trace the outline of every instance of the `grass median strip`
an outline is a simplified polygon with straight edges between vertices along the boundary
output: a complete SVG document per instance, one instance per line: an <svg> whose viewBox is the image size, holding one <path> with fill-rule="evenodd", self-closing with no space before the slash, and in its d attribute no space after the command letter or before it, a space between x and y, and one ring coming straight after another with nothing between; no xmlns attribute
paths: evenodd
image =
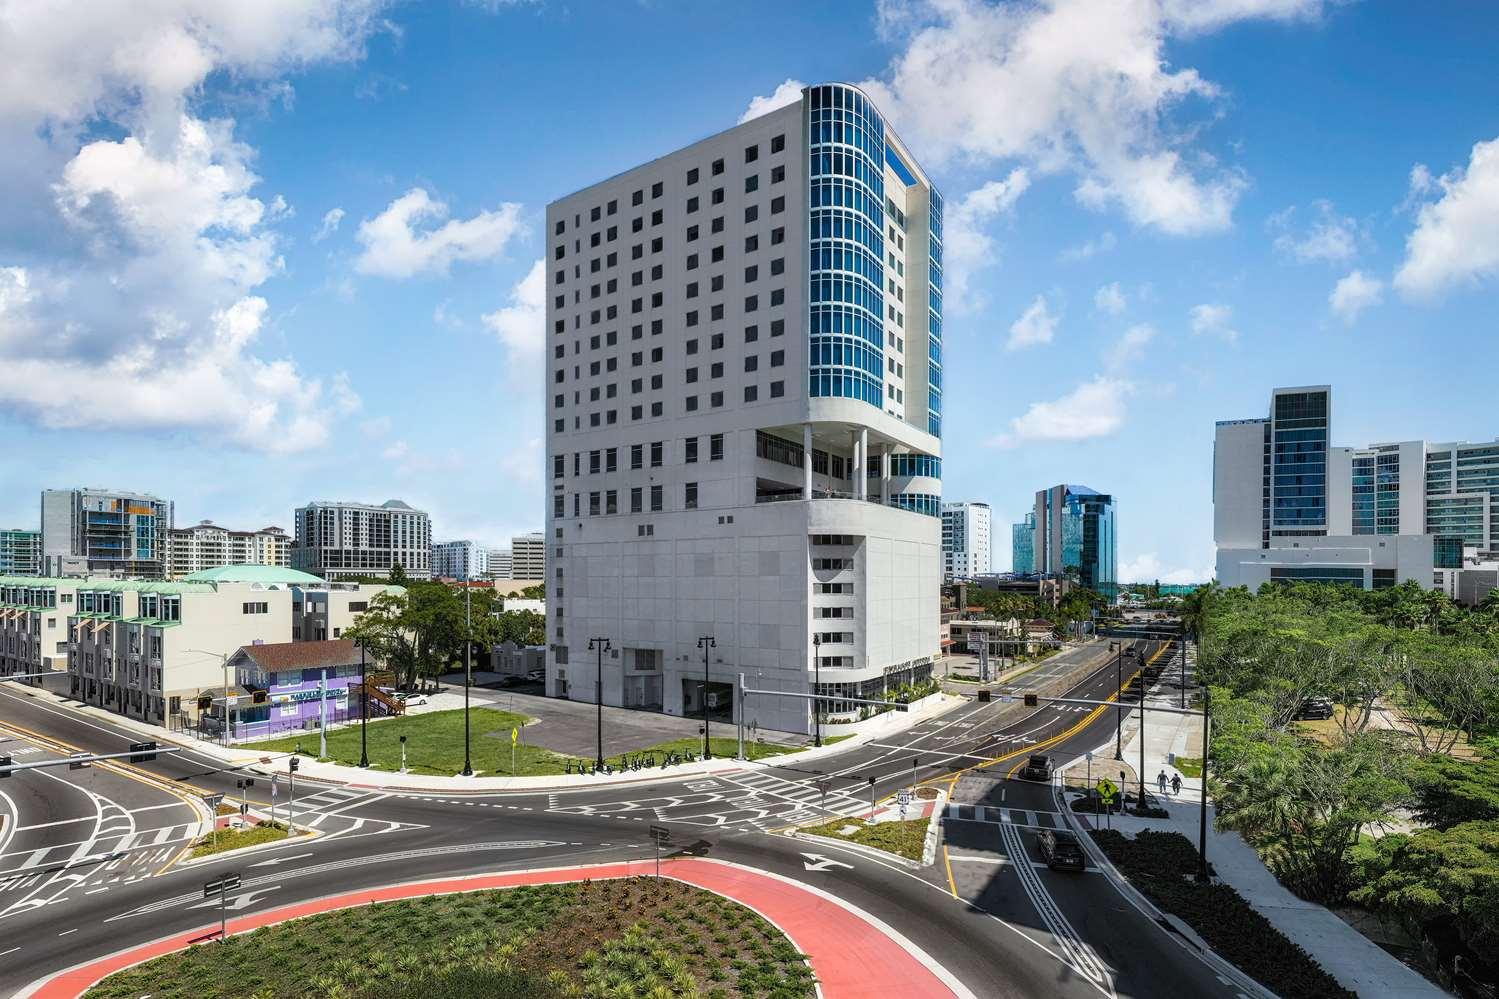
<svg viewBox="0 0 1499 999"><path fill-rule="evenodd" d="M194 844L190 857L195 858L223 853L229 851L284 840L289 836L286 827L279 823L263 822L257 825L243 829L225 829L201 838Z"/></svg>
<svg viewBox="0 0 1499 999"><path fill-rule="evenodd" d="M362 906L304 918L167 955L109 977L85 995L91 999L139 999L142 995L258 999L385 999L419 994L424 999L564 999L600 996L621 997L688 996L715 999L757 996L798 999L815 995L815 980L804 958L783 934L745 907L703 890L669 880L631 878L434 896Z"/></svg>
<svg viewBox="0 0 1499 999"><path fill-rule="evenodd" d="M922 859L925 840L930 819L924 818L914 820L882 822L871 824L861 819L838 819L821 825L798 827L798 832L844 840L882 850L918 862Z"/></svg>

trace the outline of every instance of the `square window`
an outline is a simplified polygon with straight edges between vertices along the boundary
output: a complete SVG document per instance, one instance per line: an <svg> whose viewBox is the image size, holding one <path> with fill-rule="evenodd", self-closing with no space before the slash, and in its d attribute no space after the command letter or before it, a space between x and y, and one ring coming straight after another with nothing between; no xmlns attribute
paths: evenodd
<svg viewBox="0 0 1499 999"><path fill-rule="evenodd" d="M643 190L638 190L632 193L632 206L638 206L643 204L644 196Z"/></svg>
<svg viewBox="0 0 1499 999"><path fill-rule="evenodd" d="M664 243L662 237L656 237L651 240L650 249L652 253L657 253L662 251Z"/></svg>
<svg viewBox="0 0 1499 999"><path fill-rule="evenodd" d="M698 379L698 369L695 367L688 367L685 372L685 379L686 383L691 384L696 383Z"/></svg>
<svg viewBox="0 0 1499 999"><path fill-rule="evenodd" d="M715 275L710 282L710 290L714 292L722 291L724 287L724 275Z"/></svg>
<svg viewBox="0 0 1499 999"><path fill-rule="evenodd" d="M685 412L695 412L698 408L698 400L696 396L687 396L685 402Z"/></svg>
<svg viewBox="0 0 1499 999"><path fill-rule="evenodd" d="M747 355L744 359L744 372L753 372L758 370L758 355Z"/></svg>
<svg viewBox="0 0 1499 999"><path fill-rule="evenodd" d="M785 267L785 257L775 258L771 261L770 268L770 272L773 276L784 273Z"/></svg>
<svg viewBox="0 0 1499 999"><path fill-rule="evenodd" d="M652 185L651 196L653 199L661 197L664 191L664 187L663 183L658 181Z"/></svg>
<svg viewBox="0 0 1499 999"><path fill-rule="evenodd" d="M722 362L713 362L710 367L710 377L716 379L723 377L724 370L724 366Z"/></svg>
<svg viewBox="0 0 1499 999"><path fill-rule="evenodd" d="M723 404L724 395L722 391L716 391L711 393L710 398L710 404L712 408L721 408Z"/></svg>
<svg viewBox="0 0 1499 999"><path fill-rule="evenodd" d="M716 333L711 336L710 345L711 349L717 350L724 348L725 339L723 333Z"/></svg>
<svg viewBox="0 0 1499 999"><path fill-rule="evenodd" d="M785 238L785 232L784 227L778 227L771 230L771 245L778 245L784 242Z"/></svg>
<svg viewBox="0 0 1499 999"><path fill-rule="evenodd" d="M724 316L724 307L722 303L711 306L710 311L710 318L714 321L721 321Z"/></svg>
<svg viewBox="0 0 1499 999"><path fill-rule="evenodd" d="M698 268L699 264L699 258L697 254L690 254L686 260L686 270L694 270Z"/></svg>
<svg viewBox="0 0 1499 999"><path fill-rule="evenodd" d="M710 232L715 233L720 233L724 231L724 227L725 221L723 216L720 216L713 219L710 226Z"/></svg>
<svg viewBox="0 0 1499 999"><path fill-rule="evenodd" d="M685 324L688 328L698 326L698 312L694 310L686 313L685 320Z"/></svg>
<svg viewBox="0 0 1499 999"><path fill-rule="evenodd" d="M784 182L785 178L785 169L784 165L778 165L772 168L771 175L771 180L772 184Z"/></svg>
<svg viewBox="0 0 1499 999"><path fill-rule="evenodd" d="M785 196L777 196L771 200L771 214L781 214L785 209Z"/></svg>
<svg viewBox="0 0 1499 999"><path fill-rule="evenodd" d="M773 381L770 386L770 396L773 398L779 398L784 396L784 381Z"/></svg>
<svg viewBox="0 0 1499 999"><path fill-rule="evenodd" d="M759 153L758 145L752 145L745 148L745 162L747 163L757 161Z"/></svg>
<svg viewBox="0 0 1499 999"><path fill-rule="evenodd" d="M759 239L757 234L746 237L744 243L744 252L749 253L757 251Z"/></svg>
<svg viewBox="0 0 1499 999"><path fill-rule="evenodd" d="M770 300L770 305L773 307L784 305L784 289L775 289L771 291Z"/></svg>
<svg viewBox="0 0 1499 999"><path fill-rule="evenodd" d="M722 245L713 247L710 256L711 262L716 263L722 262L724 259L724 248Z"/></svg>
<svg viewBox="0 0 1499 999"><path fill-rule="evenodd" d="M744 332L744 339L745 343L752 343L758 340L758 325L750 325L745 327Z"/></svg>
<svg viewBox="0 0 1499 999"><path fill-rule="evenodd" d="M757 401L758 390L756 385L745 385L743 391L743 402L750 403Z"/></svg>
<svg viewBox="0 0 1499 999"><path fill-rule="evenodd" d="M699 227L695 225L688 227L686 231L686 241L690 242L695 241L699 238Z"/></svg>
<svg viewBox="0 0 1499 999"><path fill-rule="evenodd" d="M758 311L758 296L750 295L745 298L743 311L748 312Z"/></svg>
<svg viewBox="0 0 1499 999"><path fill-rule="evenodd" d="M715 176L722 174L724 171L724 159L719 159L712 162L711 167L711 173Z"/></svg>
<svg viewBox="0 0 1499 999"><path fill-rule="evenodd" d="M686 206L686 212L689 214L694 213L699 210L699 200L696 196L688 199Z"/></svg>
<svg viewBox="0 0 1499 999"><path fill-rule="evenodd" d="M600 220L602 213L601 207L596 206L591 209L590 216L590 220L595 222Z"/></svg>
<svg viewBox="0 0 1499 999"><path fill-rule="evenodd" d="M746 177L744 189L746 193L752 193L758 190L758 175L753 174Z"/></svg>
<svg viewBox="0 0 1499 999"><path fill-rule="evenodd" d="M685 343L685 353L688 355L695 355L698 351L698 340L694 338L695 339L688 339Z"/></svg>
<svg viewBox="0 0 1499 999"><path fill-rule="evenodd" d="M686 176L686 182L689 186L697 183L699 179L699 169L694 167L688 170Z"/></svg>
<svg viewBox="0 0 1499 999"><path fill-rule="evenodd" d="M697 282L689 282L686 287L685 292L685 297L691 299L699 296L699 286Z"/></svg>
<svg viewBox="0 0 1499 999"><path fill-rule="evenodd" d="M754 205L750 205L745 208L744 213L744 221L746 224L755 222L758 218L758 206Z"/></svg>
<svg viewBox="0 0 1499 999"><path fill-rule="evenodd" d="M784 151L785 141L784 133L772 137L770 144L770 153L778 153Z"/></svg>
<svg viewBox="0 0 1499 999"><path fill-rule="evenodd" d="M659 401L651 402L651 416L654 418L663 416L663 403Z"/></svg>
<svg viewBox="0 0 1499 999"><path fill-rule="evenodd" d="M725 189L721 187L712 190L711 195L711 204L716 205L723 204L725 197Z"/></svg>
<svg viewBox="0 0 1499 999"><path fill-rule="evenodd" d="M663 211L659 209L652 211L651 222L652 226L661 225L664 219Z"/></svg>
<svg viewBox="0 0 1499 999"><path fill-rule="evenodd" d="M779 367L784 365L784 350L771 351L770 360L771 367Z"/></svg>
<svg viewBox="0 0 1499 999"><path fill-rule="evenodd" d="M776 319L771 322L770 327L770 333L771 337L777 337L783 335L785 330L785 324L783 319Z"/></svg>
<svg viewBox="0 0 1499 999"><path fill-rule="evenodd" d="M758 266L754 265L750 265L745 268L744 273L744 283L751 283L757 280L758 276Z"/></svg>
<svg viewBox="0 0 1499 999"><path fill-rule="evenodd" d="M565 230L565 221L560 220L555 223L554 232L555 235L561 235Z"/></svg>

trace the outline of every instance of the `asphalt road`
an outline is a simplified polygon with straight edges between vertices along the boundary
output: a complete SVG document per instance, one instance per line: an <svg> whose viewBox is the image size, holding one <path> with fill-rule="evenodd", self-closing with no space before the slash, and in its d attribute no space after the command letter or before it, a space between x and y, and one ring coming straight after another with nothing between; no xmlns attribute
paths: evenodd
<svg viewBox="0 0 1499 999"><path fill-rule="evenodd" d="M298 784L298 821L318 827L319 839L188 868L174 866L144 880L110 880L99 862L77 865L92 872L44 904L0 912L0 994L12 994L44 974L174 932L215 924L218 911L202 902L202 882L232 871L243 876L242 890L230 899L231 912L252 911L340 892L434 877L651 857L647 825L665 823L684 852L730 860L816 886L877 916L931 954L978 996L1235 996L1168 933L1133 909L1100 873L1058 874L1034 867L1034 827L948 820L948 853L978 858L959 861L916 870L849 850L768 833L797 822L867 810L872 776L877 799L915 781L967 789L970 783L1029 816L1058 808L1046 787L1002 778L1010 765L1039 748L1064 758L1101 743L1114 720L1049 707L1027 708L1019 703L966 704L911 729L822 759L815 768L789 765L674 779L633 787L605 786L547 793L422 794ZM67 747L109 753L138 737L0 688L0 723ZM186 752L121 772L145 771L149 783L110 789L123 804L137 808L165 782L189 794L217 791L234 795L245 773L224 770L214 761ZM1106 696L1114 692L1113 659L1097 648L1069 651L1069 663L1098 666L1074 688L1074 696ZM26 826L37 825L38 797L15 778L1 785ZM1050 680L1051 668L1016 680L1016 689ZM26 832L46 835L22 846L65 835L60 826ZM250 799L265 804L266 778L258 777ZM0 843L0 872L16 848ZM76 800L46 807L83 809Z"/></svg>

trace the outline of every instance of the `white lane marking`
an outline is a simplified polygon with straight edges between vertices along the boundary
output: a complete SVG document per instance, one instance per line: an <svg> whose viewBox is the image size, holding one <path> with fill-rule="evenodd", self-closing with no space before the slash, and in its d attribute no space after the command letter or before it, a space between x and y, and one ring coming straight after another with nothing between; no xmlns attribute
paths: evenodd
<svg viewBox="0 0 1499 999"><path fill-rule="evenodd" d="M158 810L177 808L193 808L188 802L180 800L175 800L170 802L155 805L132 809L130 810L131 814L135 815Z"/></svg>
<svg viewBox="0 0 1499 999"><path fill-rule="evenodd" d="M1085 979L1112 992L1112 986L1108 972L1091 948L1075 930L1045 888L1031 863L1019 831L1012 825L1001 825L1004 846L1013 863L1009 866L1018 873L1021 885L1039 915L1066 956L1065 962Z"/></svg>
<svg viewBox="0 0 1499 999"><path fill-rule="evenodd" d="M68 935L78 931L76 927L59 933L58 934L59 937Z"/></svg>
<svg viewBox="0 0 1499 999"><path fill-rule="evenodd" d="M38 823L16 827L16 832L58 827L65 825L95 821L96 816L89 815L43 823Z"/></svg>

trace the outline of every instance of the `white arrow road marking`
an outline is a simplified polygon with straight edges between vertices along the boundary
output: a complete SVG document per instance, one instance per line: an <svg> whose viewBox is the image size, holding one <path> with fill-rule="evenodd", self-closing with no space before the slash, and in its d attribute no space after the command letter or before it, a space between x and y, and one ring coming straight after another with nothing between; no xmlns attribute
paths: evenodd
<svg viewBox="0 0 1499 999"><path fill-rule="evenodd" d="M228 911L240 911L255 903L260 897L280 888L280 885L275 885L265 888L257 889L230 896L223 907ZM187 909L216 908L220 907L220 900L216 896L186 907Z"/></svg>
<svg viewBox="0 0 1499 999"><path fill-rule="evenodd" d="M809 853L801 854L808 859L804 864L805 869L809 871L823 871L838 867L853 869L853 865L827 858L819 854Z"/></svg>
<svg viewBox="0 0 1499 999"><path fill-rule="evenodd" d="M255 867L272 866L313 856L315 854L309 853L283 857L276 857L271 859L248 865L251 869Z"/></svg>

